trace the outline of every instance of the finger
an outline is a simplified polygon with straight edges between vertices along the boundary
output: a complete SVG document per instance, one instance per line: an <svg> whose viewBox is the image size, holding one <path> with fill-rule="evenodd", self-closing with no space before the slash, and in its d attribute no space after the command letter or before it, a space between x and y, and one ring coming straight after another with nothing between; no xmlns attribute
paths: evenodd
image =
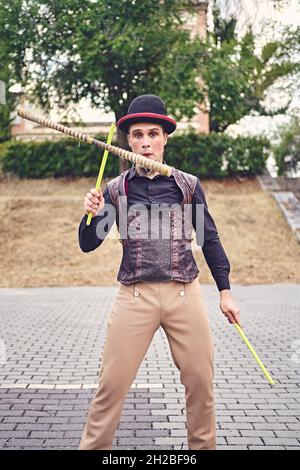
<svg viewBox="0 0 300 470"><path fill-rule="evenodd" d="M95 188L91 188L91 193L98 198L100 195L99 190L98 192Z"/></svg>
<svg viewBox="0 0 300 470"><path fill-rule="evenodd" d="M91 203L87 206L89 207L93 210L97 210L98 206L97 204L93 204Z"/></svg>
<svg viewBox="0 0 300 470"><path fill-rule="evenodd" d="M88 198L88 202L91 203L99 204L99 199L91 194L90 194Z"/></svg>
<svg viewBox="0 0 300 470"><path fill-rule="evenodd" d="M232 312L232 314L236 323L238 323L241 327L240 322L240 316L239 312Z"/></svg>
<svg viewBox="0 0 300 470"><path fill-rule="evenodd" d="M228 320L231 324L234 323L235 323L235 321L233 315L232 316L231 312L227 312L226 315Z"/></svg>
<svg viewBox="0 0 300 470"><path fill-rule="evenodd" d="M89 201L86 205L87 210L97 210L98 206L99 205L94 204Z"/></svg>
<svg viewBox="0 0 300 470"><path fill-rule="evenodd" d="M85 199L84 203L86 207L93 206L93 202L91 198L85 198Z"/></svg>
<svg viewBox="0 0 300 470"><path fill-rule="evenodd" d="M237 323L240 327L241 328L243 329L243 325L240 323L240 319L237 321L236 319L235 323Z"/></svg>

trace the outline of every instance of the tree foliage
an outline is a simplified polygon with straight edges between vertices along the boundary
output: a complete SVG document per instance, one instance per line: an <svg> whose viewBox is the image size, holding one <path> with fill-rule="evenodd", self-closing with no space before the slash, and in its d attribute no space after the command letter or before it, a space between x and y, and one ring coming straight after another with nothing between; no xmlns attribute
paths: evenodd
<svg viewBox="0 0 300 470"><path fill-rule="evenodd" d="M283 79L289 79L299 72L299 61L295 60L300 46L300 28L295 30L287 29L282 40L272 40L265 44L259 54L256 50L255 39L250 27L242 37L238 37L236 30L236 18L223 19L215 0L213 9L214 27L205 40L196 37L192 39L185 27L184 11L192 12L190 2L186 0L25 0L0 0L0 64L4 63L7 71L7 86L20 82L31 97L47 108L54 104L64 109L86 97L96 108L114 112L116 119L125 114L132 99L139 94L153 93L161 96L167 104L168 112L177 119L184 117L191 118L200 104L205 102L205 96L209 104L211 131L222 132L248 114L273 115L286 112L288 101L284 106L268 108L265 102L266 93Z"/></svg>
<svg viewBox="0 0 300 470"><path fill-rule="evenodd" d="M210 130L218 132L222 132L231 124L235 123L243 117L249 115L272 116L285 113L289 106L291 94L288 89L288 79L298 75L300 68L300 64L296 58L300 51L300 26L294 30L290 28L286 29L281 40L273 40L266 43L259 53L256 48L256 41L250 26L243 36L239 38L236 31L237 18L224 19L215 1L213 11L214 27L212 32L208 33L207 40L201 42L201 50L199 58L201 73L205 83L210 106ZM266 104L265 99L272 86L277 85L285 78L285 83L282 82L281 87L287 94L286 104L277 106L275 102L271 108Z"/></svg>
<svg viewBox="0 0 300 470"><path fill-rule="evenodd" d="M300 120L298 116L294 116L289 123L282 126L279 130L278 135L280 142L272 147L279 175L295 176L299 175L300 165Z"/></svg>
<svg viewBox="0 0 300 470"><path fill-rule="evenodd" d="M26 1L14 0L7 2L0 0L0 14L6 26L3 39L12 46L9 55L16 79L29 86L32 94L45 107L49 107L52 101L63 109L71 102L77 103L81 98L88 98L94 106L114 111L117 119L127 111L128 103L137 95L143 93L154 93L162 96L168 105L170 113L178 117L192 115L194 103L202 99L203 95L196 83L197 67L194 51L197 43L191 39L189 33L183 27L182 10L189 7L189 2L180 0L146 0L142 2L131 0L66 0L62 1L48 0L30 0Z"/></svg>

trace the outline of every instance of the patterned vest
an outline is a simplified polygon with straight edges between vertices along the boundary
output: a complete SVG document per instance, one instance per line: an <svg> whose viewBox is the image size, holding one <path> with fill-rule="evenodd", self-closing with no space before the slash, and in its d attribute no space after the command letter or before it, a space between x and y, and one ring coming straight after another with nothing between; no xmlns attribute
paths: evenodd
<svg viewBox="0 0 300 470"><path fill-rule="evenodd" d="M165 205L163 210L155 214L155 211L131 209L127 204L125 185L126 178L132 169L126 171L108 183L108 190L113 204L116 210L119 231L121 236L120 240L123 246L123 255L117 279L124 284L129 284L141 282L165 282L173 280L183 282L190 282L197 277L199 271L191 250L192 232L192 199L198 179L194 176L172 168L172 174L183 195L182 203L169 207ZM153 217L157 223L153 224Z"/></svg>

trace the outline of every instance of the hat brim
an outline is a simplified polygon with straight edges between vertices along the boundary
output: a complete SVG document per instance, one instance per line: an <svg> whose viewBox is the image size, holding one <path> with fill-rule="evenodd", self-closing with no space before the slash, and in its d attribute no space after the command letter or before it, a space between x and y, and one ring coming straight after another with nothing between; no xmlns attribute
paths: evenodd
<svg viewBox="0 0 300 470"><path fill-rule="evenodd" d="M117 127L121 129L124 132L128 134L129 132L129 127L133 124L140 122L154 122L161 125L169 135L176 130L177 124L175 120L167 116L159 114L153 113L134 113L136 114L131 114L124 116L117 121Z"/></svg>

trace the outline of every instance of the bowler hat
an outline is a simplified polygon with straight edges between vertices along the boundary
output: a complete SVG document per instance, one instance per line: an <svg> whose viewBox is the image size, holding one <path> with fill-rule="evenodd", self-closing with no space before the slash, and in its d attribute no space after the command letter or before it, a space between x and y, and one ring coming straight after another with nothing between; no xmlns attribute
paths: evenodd
<svg viewBox="0 0 300 470"><path fill-rule="evenodd" d="M129 128L132 124L140 122L153 122L161 125L168 134L172 133L176 128L176 121L167 115L165 104L161 98L155 95L147 94L136 97L130 104L126 115L120 118L117 122L117 127L121 129L124 133L129 133Z"/></svg>

